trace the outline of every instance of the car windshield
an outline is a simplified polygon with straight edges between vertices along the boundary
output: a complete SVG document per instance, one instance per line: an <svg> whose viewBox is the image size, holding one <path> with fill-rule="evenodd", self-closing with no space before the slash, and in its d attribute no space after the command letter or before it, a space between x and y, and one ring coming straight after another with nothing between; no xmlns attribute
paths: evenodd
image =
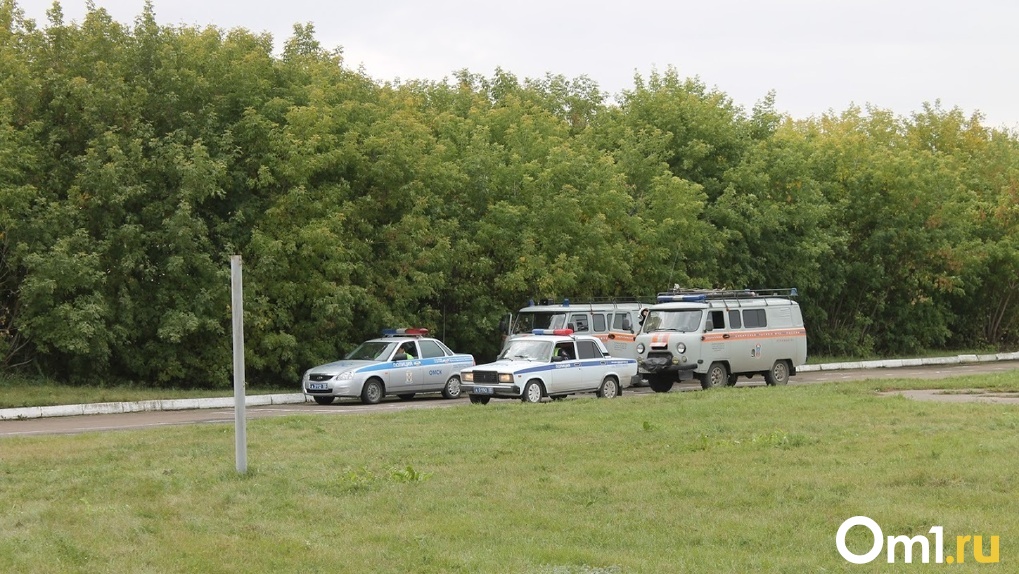
<svg viewBox="0 0 1019 574"><path fill-rule="evenodd" d="M397 343L396 342L376 341L367 341L357 347L346 356L346 360L370 360L383 361L388 359L394 347Z"/></svg>
<svg viewBox="0 0 1019 574"><path fill-rule="evenodd" d="M541 312L521 311L517 316L514 322L512 334L529 334L535 329L555 329L564 328L566 320L566 316L564 312Z"/></svg>
<svg viewBox="0 0 1019 574"><path fill-rule="evenodd" d="M690 332L698 330L701 323L703 312L702 310L652 310L649 314L644 323L643 328L643 333L650 333L656 331L669 331Z"/></svg>
<svg viewBox="0 0 1019 574"><path fill-rule="evenodd" d="M537 341L526 338L511 340L507 346L500 355L498 359L526 360L541 361L546 362L550 361L553 343L546 341Z"/></svg>

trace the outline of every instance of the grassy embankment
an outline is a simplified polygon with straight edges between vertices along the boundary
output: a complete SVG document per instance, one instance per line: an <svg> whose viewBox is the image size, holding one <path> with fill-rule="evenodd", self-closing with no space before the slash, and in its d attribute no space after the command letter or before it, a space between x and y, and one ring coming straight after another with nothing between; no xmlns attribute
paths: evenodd
<svg viewBox="0 0 1019 574"><path fill-rule="evenodd" d="M877 396L875 390L890 388L990 388L1019 391L1019 375L1009 374L930 381L893 380L770 388L754 387L525 405L515 402L386 413L259 419L248 421L248 473L235 472L233 428L229 425L183 426L140 431L2 439L1 455L0 572L470 572L517 573L811 572L942 571L946 565L888 565L883 555L868 567L848 564L836 552L835 532L845 519L859 514L875 519L887 535L926 535L932 526L944 526L946 554L956 554L956 535L1000 536L1000 566L975 565L972 552L951 571L1015 570L1019 560L1019 464L1016 459L1019 406L931 403ZM850 548L862 555L872 542L869 533L858 527L851 532Z"/></svg>
<svg viewBox="0 0 1019 574"><path fill-rule="evenodd" d="M127 402L148 400L227 397L233 396L233 388L205 389L166 389L137 386L82 386L68 385L44 378L9 376L0 376L0 408L10 408L114 402ZM277 388L250 387L244 392L252 394L297 393L302 392L298 383L291 386L281 385Z"/></svg>

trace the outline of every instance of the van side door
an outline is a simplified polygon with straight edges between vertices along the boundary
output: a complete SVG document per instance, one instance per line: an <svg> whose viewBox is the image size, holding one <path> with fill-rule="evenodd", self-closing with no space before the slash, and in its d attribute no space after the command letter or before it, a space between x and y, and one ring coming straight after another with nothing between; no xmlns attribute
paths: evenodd
<svg viewBox="0 0 1019 574"><path fill-rule="evenodd" d="M703 363L697 368L698 372L706 372L712 363L718 361L731 361L731 335L726 328L726 314L724 309L710 308L706 310L702 351Z"/></svg>

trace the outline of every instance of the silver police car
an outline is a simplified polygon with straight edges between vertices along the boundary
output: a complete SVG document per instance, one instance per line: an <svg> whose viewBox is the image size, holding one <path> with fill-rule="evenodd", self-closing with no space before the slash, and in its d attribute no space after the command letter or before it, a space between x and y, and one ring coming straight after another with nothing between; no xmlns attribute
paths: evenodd
<svg viewBox="0 0 1019 574"><path fill-rule="evenodd" d="M418 393L439 392L446 398L459 398L461 394L460 370L476 364L472 355L455 353L439 340L427 337L427 329L392 329L383 331L383 337L365 341L342 360L315 367L304 373L302 380L303 393L321 405L331 404L336 397L359 398L364 404L377 404L387 395L395 395L401 399L410 399Z"/></svg>

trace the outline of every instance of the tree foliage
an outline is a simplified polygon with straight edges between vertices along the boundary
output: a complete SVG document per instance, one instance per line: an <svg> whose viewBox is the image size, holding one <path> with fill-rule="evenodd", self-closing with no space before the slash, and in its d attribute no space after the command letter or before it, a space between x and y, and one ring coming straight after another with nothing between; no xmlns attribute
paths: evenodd
<svg viewBox="0 0 1019 574"><path fill-rule="evenodd" d="M228 386L230 361L229 255L240 253L245 262L247 362L250 382L293 381L305 367L332 359L387 326L418 325L430 328L453 347L490 357L499 347L498 321L533 297L644 297L675 284L705 287L798 287L815 354L895 354L956 347L1015 346L1019 341L1019 155L1015 134L984 127L979 116L931 104L906 119L872 107L798 120L777 113L771 93L747 113L725 94L671 68L634 79L634 87L612 98L588 78L519 78L502 69L487 78L464 69L443 82L380 83L346 66L341 51L322 48L311 24L297 25L277 55L272 37L241 30L158 25L152 3L128 26L93 5L80 23L66 23L56 3L43 26L25 19L15 0L0 0L0 229L0 366L33 369L71 381L129 381L153 385Z"/></svg>

